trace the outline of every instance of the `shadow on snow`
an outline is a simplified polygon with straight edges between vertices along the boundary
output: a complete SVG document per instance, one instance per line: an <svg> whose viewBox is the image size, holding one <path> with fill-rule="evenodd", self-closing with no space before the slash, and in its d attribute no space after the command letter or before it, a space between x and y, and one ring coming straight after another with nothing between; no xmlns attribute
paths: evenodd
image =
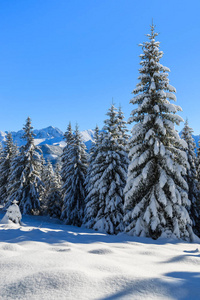
<svg viewBox="0 0 200 300"><path fill-rule="evenodd" d="M196 272L172 272L164 274L162 278L158 278L137 280L127 282L121 290L109 296L99 299L102 300L114 300L126 298L129 299L137 299L144 298L149 299L147 298L155 299L164 297L168 299L187 300L199 299L200 289L199 283L200 281L200 273Z"/></svg>
<svg viewBox="0 0 200 300"><path fill-rule="evenodd" d="M68 242L75 243L81 243L86 244L98 242L109 243L123 243L146 244L153 245L166 244L170 243L171 244L184 243L184 241L164 239L154 240L150 238L132 237L126 234L122 233L115 235L109 235L105 233L88 229L83 227L79 227L68 225L64 225L60 220L42 216L23 216L22 220L23 222L23 226L15 228L6 228L6 224L2 229L0 226L0 241L11 243L28 241L43 242L51 244L58 243ZM0 221L2 218L4 214L0 214Z"/></svg>

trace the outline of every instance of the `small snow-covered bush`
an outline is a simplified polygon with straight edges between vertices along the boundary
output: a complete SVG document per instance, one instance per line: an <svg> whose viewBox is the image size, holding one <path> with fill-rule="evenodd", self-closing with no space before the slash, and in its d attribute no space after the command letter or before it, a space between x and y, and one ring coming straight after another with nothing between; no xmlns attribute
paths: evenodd
<svg viewBox="0 0 200 300"><path fill-rule="evenodd" d="M17 206L17 202L15 199L10 206L9 206L5 215L1 222L3 223L6 222L6 224L9 220L13 222L13 223L20 224L21 224L21 221L22 217L18 204Z"/></svg>

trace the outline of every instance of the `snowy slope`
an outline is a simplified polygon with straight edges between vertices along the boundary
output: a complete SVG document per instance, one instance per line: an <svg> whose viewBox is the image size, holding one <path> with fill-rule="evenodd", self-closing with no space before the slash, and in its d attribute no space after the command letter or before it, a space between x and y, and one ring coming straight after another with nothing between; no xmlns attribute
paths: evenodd
<svg viewBox="0 0 200 300"><path fill-rule="evenodd" d="M77 299L81 300L88 299L105 299L109 300L120 299L186 299L191 300L200 298L200 244L179 243L167 241L155 241L145 238L134 238L126 235L110 236L81 228L63 225L58 221L42 217L33 217L29 216L22 219L24 226L0 224L0 299L46 299L50 300L57 299ZM0 213L0 219L4 216Z"/></svg>

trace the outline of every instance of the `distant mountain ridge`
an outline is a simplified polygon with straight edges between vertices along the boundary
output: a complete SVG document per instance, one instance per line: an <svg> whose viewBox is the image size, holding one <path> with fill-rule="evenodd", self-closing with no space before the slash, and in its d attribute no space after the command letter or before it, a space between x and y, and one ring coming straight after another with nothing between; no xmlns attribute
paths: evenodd
<svg viewBox="0 0 200 300"><path fill-rule="evenodd" d="M39 146L43 152L44 157L46 160L49 159L53 162L55 162L61 156L63 148L66 144L64 140L64 133L58 128L51 126L41 129L36 129L33 131L35 135L34 139L35 145ZM95 131L91 129L87 130L85 130L80 132L87 149L89 151L91 145L94 140L94 135ZM12 131L11 133L13 137L13 141L19 146L25 145L25 141L22 137L25 131L21 130L16 132ZM0 131L0 142L5 142L6 138L8 132L6 131L4 132ZM198 143L200 136L200 135L193 135L196 145L198 148Z"/></svg>
<svg viewBox="0 0 200 300"><path fill-rule="evenodd" d="M45 159L49 159L53 162L55 162L59 157L62 153L62 149L66 144L64 140L64 133L58 128L51 126L49 126L49 127L41 129L37 129L33 130L34 134L35 134L34 141L35 145L39 146L43 152L44 157ZM90 130L85 130L80 132L82 136L83 141L85 144L88 152L94 139L94 130L88 129ZM14 131L11 132L13 139L14 143L16 143L19 147L25 144L25 142L23 138L24 132L25 131L21 130L16 132ZM7 131L4 132L0 131L0 141L3 145L6 138L6 137L8 133Z"/></svg>

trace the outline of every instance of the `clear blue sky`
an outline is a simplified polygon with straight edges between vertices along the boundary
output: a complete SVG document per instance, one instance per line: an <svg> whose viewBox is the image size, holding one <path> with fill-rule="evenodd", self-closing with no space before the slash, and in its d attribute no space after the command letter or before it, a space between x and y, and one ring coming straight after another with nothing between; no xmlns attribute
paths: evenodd
<svg viewBox="0 0 200 300"><path fill-rule="evenodd" d="M200 7L200 1L175 1L145 0L141 1L127 0L13 0L0 0L0 130L17 130L21 129L28 115L32 118L33 127L39 129L51 125L59 128L64 131L71 120L73 128L77 121L81 130L94 128L96 124L102 127L106 112L110 106L113 96L116 106L121 105L127 120L133 107L129 102L132 97L131 93L137 82L141 48L137 45L146 40L145 34L149 33L152 17L160 34L158 39L161 43L161 50L165 51L161 63L171 68L170 83L177 88L177 104L181 106L184 112L180 114L183 118L188 117L189 123L194 130L196 134L200 134L200 98L199 93L200 71L200 19L199 15Z"/></svg>

